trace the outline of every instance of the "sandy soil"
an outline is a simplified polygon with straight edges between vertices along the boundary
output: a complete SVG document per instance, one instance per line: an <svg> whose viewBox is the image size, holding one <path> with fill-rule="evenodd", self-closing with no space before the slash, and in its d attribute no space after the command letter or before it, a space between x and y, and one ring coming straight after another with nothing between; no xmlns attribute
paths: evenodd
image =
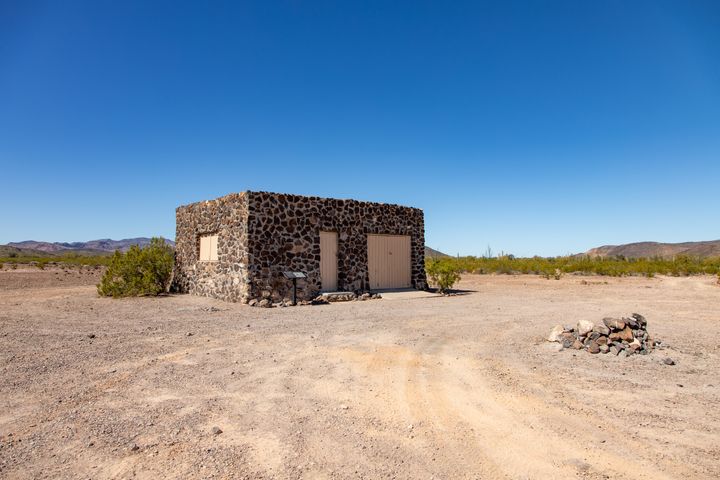
<svg viewBox="0 0 720 480"><path fill-rule="evenodd" d="M260 309L190 296L117 300L98 298L88 276L71 279L48 271L0 271L0 478L325 478L704 479L720 477L720 289L712 277L611 279L569 276L558 281L529 276L466 276L461 283L465 296L441 297L420 293L388 294L383 300L290 308ZM649 332L669 345L647 356L619 357L556 349L542 340L554 324L635 312L645 314ZM668 355L678 363L672 367L660 362Z"/></svg>

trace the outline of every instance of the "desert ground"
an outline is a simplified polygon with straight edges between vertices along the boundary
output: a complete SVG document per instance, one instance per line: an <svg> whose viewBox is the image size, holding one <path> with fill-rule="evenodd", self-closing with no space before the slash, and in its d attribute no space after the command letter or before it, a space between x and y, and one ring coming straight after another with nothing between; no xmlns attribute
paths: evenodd
<svg viewBox="0 0 720 480"><path fill-rule="evenodd" d="M380 300L284 308L262 309L186 295L115 300L96 296L97 271L6 269L0 275L0 478L47 478L222 478L335 479L356 478L443 479L707 479L720 478L720 289L715 278L615 278L568 276L556 281L533 276L464 276L459 286L464 294L447 297L421 292L388 293ZM649 355L625 358L558 348L544 339L554 325L634 313L646 315L650 333L666 345ZM665 356L677 364L663 364Z"/></svg>

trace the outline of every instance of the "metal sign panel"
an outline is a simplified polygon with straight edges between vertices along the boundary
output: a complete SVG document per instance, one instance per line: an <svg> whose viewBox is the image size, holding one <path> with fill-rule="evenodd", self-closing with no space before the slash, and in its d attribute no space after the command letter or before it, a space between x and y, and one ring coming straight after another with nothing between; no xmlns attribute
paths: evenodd
<svg viewBox="0 0 720 480"><path fill-rule="evenodd" d="M302 272L284 271L283 274L285 278L290 279L297 279L306 278L307 276L306 274Z"/></svg>

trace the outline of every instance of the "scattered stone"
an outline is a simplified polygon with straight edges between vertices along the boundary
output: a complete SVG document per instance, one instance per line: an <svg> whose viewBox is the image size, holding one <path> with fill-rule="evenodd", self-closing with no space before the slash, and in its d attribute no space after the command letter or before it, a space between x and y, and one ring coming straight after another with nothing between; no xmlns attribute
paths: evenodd
<svg viewBox="0 0 720 480"><path fill-rule="evenodd" d="M139 446L137 444L133 444L130 449L130 450L134 452L139 450Z"/></svg>
<svg viewBox="0 0 720 480"><path fill-rule="evenodd" d="M96 335L94 334L88 334L87 337L91 339L97 338L96 337Z"/></svg>
<svg viewBox="0 0 720 480"><path fill-rule="evenodd" d="M217 435L223 433L222 429L216 426L215 425L212 429L212 434Z"/></svg>
<svg viewBox="0 0 720 480"><path fill-rule="evenodd" d="M592 354L596 354L600 352L600 350L599 346L595 341L591 341L588 346L588 352Z"/></svg>
<svg viewBox="0 0 720 480"><path fill-rule="evenodd" d="M579 350L583 348L583 343L576 339L572 345L572 348L576 350Z"/></svg>
<svg viewBox="0 0 720 480"><path fill-rule="evenodd" d="M256 306L257 306L258 302L256 299L251 299L248 303L248 305L253 307Z"/></svg>
<svg viewBox="0 0 720 480"><path fill-rule="evenodd" d="M670 365L671 366L676 364L674 360L672 358L668 357L667 357L663 359L663 363L666 365Z"/></svg>
<svg viewBox="0 0 720 480"><path fill-rule="evenodd" d="M272 301L269 299L266 298L261 300L257 303L257 307L264 308L271 308L272 306Z"/></svg>
<svg viewBox="0 0 720 480"><path fill-rule="evenodd" d="M192 336L195 335L191 332L188 332L187 331L186 336L190 337L188 336Z"/></svg>

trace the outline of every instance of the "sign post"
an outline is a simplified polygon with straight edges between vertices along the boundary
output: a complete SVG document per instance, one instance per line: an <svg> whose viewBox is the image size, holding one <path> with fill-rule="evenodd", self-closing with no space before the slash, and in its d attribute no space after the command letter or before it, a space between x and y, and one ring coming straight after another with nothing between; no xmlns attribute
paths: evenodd
<svg viewBox="0 0 720 480"><path fill-rule="evenodd" d="M285 278L292 280L293 284L293 299L292 304L294 307L297 303L297 280L306 278L308 276L302 272L284 271L283 274Z"/></svg>

